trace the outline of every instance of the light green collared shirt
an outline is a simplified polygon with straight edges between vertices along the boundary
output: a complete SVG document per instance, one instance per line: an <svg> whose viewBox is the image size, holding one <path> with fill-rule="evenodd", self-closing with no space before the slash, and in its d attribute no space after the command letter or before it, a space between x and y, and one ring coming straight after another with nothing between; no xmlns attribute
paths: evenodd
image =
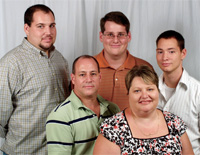
<svg viewBox="0 0 200 155"><path fill-rule="evenodd" d="M60 105L58 106L52 111L47 120L46 129L47 136L48 152L49 155L63 155L70 154L85 155L83 154L91 155L93 154L93 150L96 139L99 133L99 127L102 121L107 118L120 111L117 105L106 100L99 96L97 98L100 104L100 118L91 110L85 106L83 104L79 98L75 95L73 91L72 91L70 96Z"/></svg>

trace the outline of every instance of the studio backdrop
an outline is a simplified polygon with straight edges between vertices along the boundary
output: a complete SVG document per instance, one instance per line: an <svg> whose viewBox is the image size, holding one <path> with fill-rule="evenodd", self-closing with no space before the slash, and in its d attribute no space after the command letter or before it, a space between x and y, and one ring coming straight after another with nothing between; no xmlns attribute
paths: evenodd
<svg viewBox="0 0 200 155"><path fill-rule="evenodd" d="M159 76L162 72L157 65L156 58L156 39L161 32L168 30L175 30L181 33L184 37L187 51L187 55L183 63L186 70L199 81L200 79L200 67L199 63L200 57L200 0L0 0L0 58L4 56L8 51L20 44L25 36L24 29L24 11L30 6L38 3L47 5L54 11L56 19L57 35L55 46L64 56L68 61L70 69L75 58L83 54L95 55L101 51L103 47L99 40L100 20L105 14L111 11L121 11L127 16L131 24L130 30L132 35L132 39L128 47L131 54L135 56L146 60L152 64ZM1 139L0 146L3 140Z"/></svg>

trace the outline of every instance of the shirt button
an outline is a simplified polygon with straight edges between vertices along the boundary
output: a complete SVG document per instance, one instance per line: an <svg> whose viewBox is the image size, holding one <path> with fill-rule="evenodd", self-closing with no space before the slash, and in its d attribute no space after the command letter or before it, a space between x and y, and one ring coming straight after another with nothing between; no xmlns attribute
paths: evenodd
<svg viewBox="0 0 200 155"><path fill-rule="evenodd" d="M118 81L118 78L117 78L114 80Z"/></svg>

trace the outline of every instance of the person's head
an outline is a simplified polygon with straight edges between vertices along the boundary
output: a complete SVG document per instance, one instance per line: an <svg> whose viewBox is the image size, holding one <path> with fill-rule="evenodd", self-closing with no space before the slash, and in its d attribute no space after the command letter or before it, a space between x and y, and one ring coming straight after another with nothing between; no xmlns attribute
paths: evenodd
<svg viewBox="0 0 200 155"><path fill-rule="evenodd" d="M101 30L99 34L100 41L103 43L104 49L105 54L111 57L115 56L119 56L127 54L126 53L128 44L131 39L131 34L129 30L130 28L130 23L127 17L121 12L116 11L114 12L110 12L103 17L100 21L100 26Z"/></svg>
<svg viewBox="0 0 200 155"><path fill-rule="evenodd" d="M146 111L153 110L157 107L159 97L158 78L157 74L156 73L153 69L148 66L142 66L136 66L131 69L127 74L125 78L126 87L128 92L129 98L129 104L131 109Z"/></svg>
<svg viewBox="0 0 200 155"><path fill-rule="evenodd" d="M80 98L85 98L95 96L97 96L97 93L99 86L101 78L99 65L97 61L93 56L87 55L82 55L75 59L72 66L72 72L71 77L72 83L74 86L74 91L76 95Z"/></svg>
<svg viewBox="0 0 200 155"><path fill-rule="evenodd" d="M104 33L105 29L106 31L105 25L107 21L113 22L119 25L120 25L124 26L127 34L129 33L130 25L130 23L127 17L121 12L117 11L112 11L114 12L110 12L106 14L102 19L101 17L100 24L101 32Z"/></svg>
<svg viewBox="0 0 200 155"><path fill-rule="evenodd" d="M156 51L156 56L157 62L159 66L163 71L165 73L173 73L171 72L177 73L177 71L181 71L182 69L182 62L185 57L187 52L185 48L183 36L179 33L173 30L168 30L159 35L156 41L157 48Z"/></svg>
<svg viewBox="0 0 200 155"><path fill-rule="evenodd" d="M25 11L24 18L24 30L27 36L27 40L33 45L37 48L43 51L48 52L49 49L52 48L56 38L56 29L55 25L56 25L55 21L55 17L53 11L48 7L42 4L37 4L30 7Z"/></svg>

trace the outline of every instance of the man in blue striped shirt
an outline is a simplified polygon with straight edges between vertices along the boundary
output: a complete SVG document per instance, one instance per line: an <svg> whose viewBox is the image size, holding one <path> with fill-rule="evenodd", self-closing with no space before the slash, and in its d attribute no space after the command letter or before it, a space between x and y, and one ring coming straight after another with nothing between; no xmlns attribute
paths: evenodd
<svg viewBox="0 0 200 155"><path fill-rule="evenodd" d="M104 99L97 94L101 78L100 70L99 65L95 58L89 55L85 55L79 57L74 61L72 71L71 78L74 88L69 97L61 104L54 109L49 116L47 120L46 126L47 138L48 150L48 154L51 155L82 154L93 154L93 147L99 132L99 127L102 121L107 118L120 111L116 104L110 102Z"/></svg>

